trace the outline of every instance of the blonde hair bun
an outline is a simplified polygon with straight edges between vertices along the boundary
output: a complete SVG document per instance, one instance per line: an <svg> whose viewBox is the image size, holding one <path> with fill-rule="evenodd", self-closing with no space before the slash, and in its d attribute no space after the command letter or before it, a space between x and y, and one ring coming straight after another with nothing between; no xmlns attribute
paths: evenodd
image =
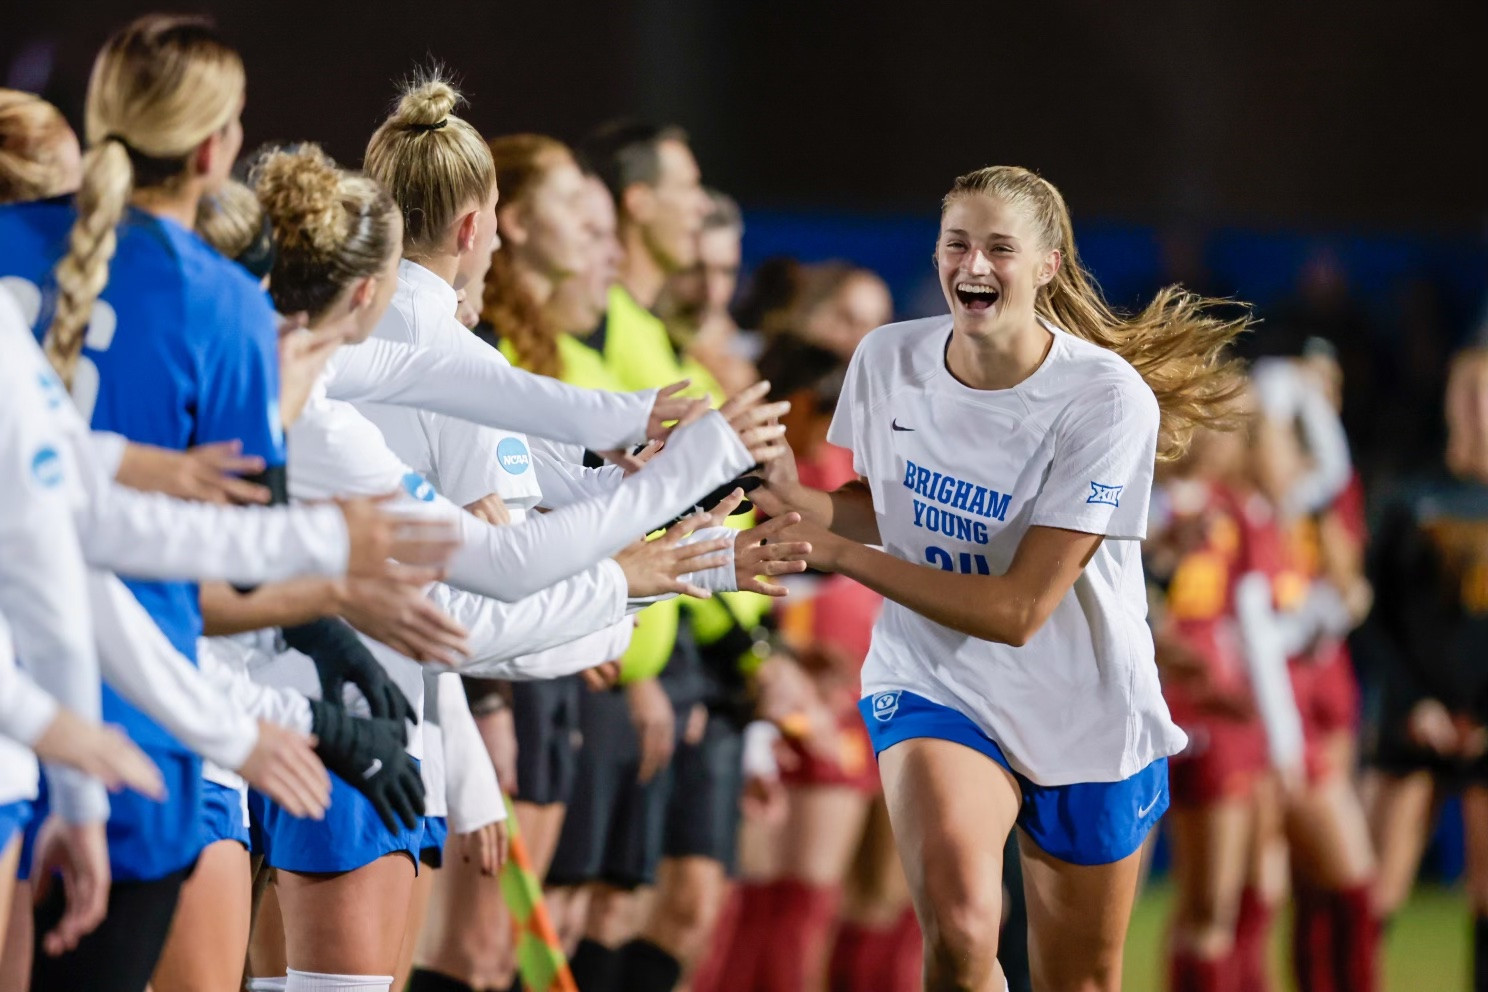
<svg viewBox="0 0 1488 992"><path fill-rule="evenodd" d="M406 86L399 100L390 122L395 125L411 128L432 129L440 126L463 100L461 95L437 68L417 74Z"/></svg>
<svg viewBox="0 0 1488 992"><path fill-rule="evenodd" d="M276 238L282 250L324 255L332 254L345 238L350 221L343 193L343 173L317 144L307 143L297 147L276 149L265 154L253 168L251 178L258 196L274 222Z"/></svg>
<svg viewBox="0 0 1488 992"><path fill-rule="evenodd" d="M401 95L392 114L378 128L369 141L364 160L364 170L390 193L403 215L404 255L415 256L435 250L461 212L483 205L490 196L498 178L490 152L478 131L452 111L464 100L439 66L420 69L401 88Z"/></svg>

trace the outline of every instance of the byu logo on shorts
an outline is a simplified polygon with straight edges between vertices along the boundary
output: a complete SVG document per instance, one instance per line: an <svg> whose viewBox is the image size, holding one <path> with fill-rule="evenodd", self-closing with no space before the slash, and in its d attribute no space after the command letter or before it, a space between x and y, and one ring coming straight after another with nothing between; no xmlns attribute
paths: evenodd
<svg viewBox="0 0 1488 992"><path fill-rule="evenodd" d="M514 437L507 437L500 442L497 449L497 461L503 469L514 475L524 474L528 469L530 464L530 457L528 449L521 439Z"/></svg>
<svg viewBox="0 0 1488 992"><path fill-rule="evenodd" d="M423 502L434 502L436 494L434 487L421 474L410 472L405 474L402 480L403 487L409 496L415 500Z"/></svg>
<svg viewBox="0 0 1488 992"><path fill-rule="evenodd" d="M876 693L872 698L872 709L874 717L881 722L887 722L896 714L899 702L900 692L896 691Z"/></svg>
<svg viewBox="0 0 1488 992"><path fill-rule="evenodd" d="M1124 486L1119 485L1111 486L1091 481L1091 494L1087 499L1088 504L1105 504L1115 507L1119 507L1119 496Z"/></svg>

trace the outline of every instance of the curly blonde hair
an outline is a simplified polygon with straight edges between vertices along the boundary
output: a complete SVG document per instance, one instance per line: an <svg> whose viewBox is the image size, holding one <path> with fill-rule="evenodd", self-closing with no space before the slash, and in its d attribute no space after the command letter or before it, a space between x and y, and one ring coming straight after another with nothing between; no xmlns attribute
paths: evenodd
<svg viewBox="0 0 1488 992"><path fill-rule="evenodd" d="M277 251L270 279L270 291L277 308L284 313L306 311L312 320L327 310L349 284L380 271L397 247L392 241L396 205L381 184L364 175L343 170L315 143L271 150L259 158L250 177L273 226Z"/></svg>
<svg viewBox="0 0 1488 992"><path fill-rule="evenodd" d="M1229 344L1252 323L1248 306L1240 316L1217 316L1214 307L1235 308L1235 301L1208 299L1176 285L1163 288L1143 310L1131 316L1112 311L1077 253L1069 210L1058 189L1036 173L1014 166L991 166L958 177L943 201L942 213L958 198L976 194L994 197L1025 210L1040 231L1041 248L1060 251L1062 262L1052 280L1038 290L1035 311L1064 330L1118 354L1133 366L1156 396L1160 411L1158 459L1168 461L1183 456L1198 426L1231 431L1243 423L1234 410L1246 383L1243 363L1230 355Z"/></svg>

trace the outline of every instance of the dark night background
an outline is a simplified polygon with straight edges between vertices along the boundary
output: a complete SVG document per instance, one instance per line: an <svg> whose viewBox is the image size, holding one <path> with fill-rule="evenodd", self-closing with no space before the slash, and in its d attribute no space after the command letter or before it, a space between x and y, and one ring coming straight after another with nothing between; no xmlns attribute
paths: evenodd
<svg viewBox="0 0 1488 992"><path fill-rule="evenodd" d="M469 118L489 133L536 129L570 139L618 112L678 121L692 132L707 178L755 208L929 211L953 175L995 160L1034 166L1062 186L1077 215L1138 222L1480 231L1488 201L1482 150L1488 103L1481 63L1488 48L1488 3L1445 0L1391 3L1332 0L1302 4L1280 0L994 3L765 3L647 0L600 3L511 2L373 3L259 1L181 5L213 16L245 54L249 71L248 140L316 138L353 163L393 94L392 80L431 53L457 70L472 101ZM44 82L46 92L75 117L92 53L110 30L156 3L6 0L0 59L11 85ZM55 65L42 73L49 44Z"/></svg>

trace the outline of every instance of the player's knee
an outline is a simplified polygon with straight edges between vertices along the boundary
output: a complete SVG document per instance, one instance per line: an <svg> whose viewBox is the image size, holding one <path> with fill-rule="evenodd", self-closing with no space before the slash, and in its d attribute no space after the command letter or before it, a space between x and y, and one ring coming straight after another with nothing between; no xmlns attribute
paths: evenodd
<svg viewBox="0 0 1488 992"><path fill-rule="evenodd" d="M1121 986L1120 947L1061 946L1040 950L1031 946L1030 969L1034 987L1044 992L1117 992Z"/></svg>
<svg viewBox="0 0 1488 992"><path fill-rule="evenodd" d="M937 900L932 893L930 917L924 929L925 951L932 989L955 989L980 987L995 968L1001 913L1000 900L965 888Z"/></svg>

